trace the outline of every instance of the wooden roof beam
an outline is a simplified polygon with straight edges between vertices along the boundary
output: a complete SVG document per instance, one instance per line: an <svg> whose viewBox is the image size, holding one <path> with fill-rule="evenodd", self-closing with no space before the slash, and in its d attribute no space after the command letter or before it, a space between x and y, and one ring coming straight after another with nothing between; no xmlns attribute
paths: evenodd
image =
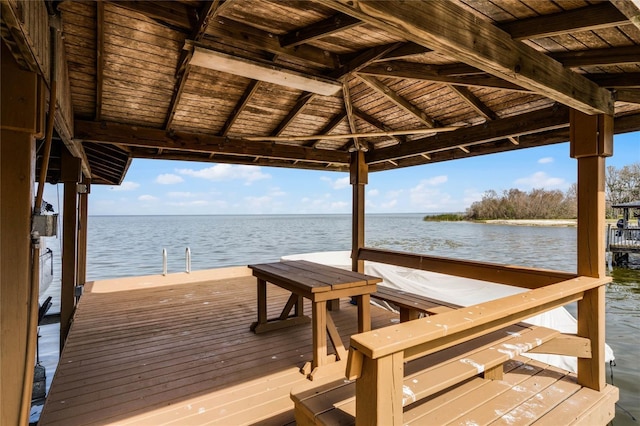
<svg viewBox="0 0 640 426"><path fill-rule="evenodd" d="M257 90L259 88L260 82L256 80L252 80L248 85L229 116L228 117L219 133L222 136L226 136L233 125L240 115L244 110L248 104L251 98Z"/></svg>
<svg viewBox="0 0 640 426"><path fill-rule="evenodd" d="M422 3L395 0L383 1L321 0L323 4L353 16L392 34L443 53L460 61L588 114L612 114L614 110L612 93L579 74L566 69L558 62L531 47L512 39L509 34L487 21L479 20L476 15L447 0L431 0L426 8Z"/></svg>
<svg viewBox="0 0 640 426"><path fill-rule="evenodd" d="M587 77L602 87L613 89L622 88L640 88L640 72L633 73L629 72L630 73L616 73L588 74Z"/></svg>
<svg viewBox="0 0 640 426"><path fill-rule="evenodd" d="M346 111L341 111L332 118L318 133L324 135L328 134L336 128L346 117ZM303 145L306 146L310 146L315 148L322 140L317 140Z"/></svg>
<svg viewBox="0 0 640 426"><path fill-rule="evenodd" d="M400 79L404 78L445 83L461 86L469 86L495 88L506 90L525 92L531 91L513 83L504 80L485 73L479 70L473 75L462 75L456 73L461 71L450 71L449 67L410 62L398 61L390 61L371 64L360 70L358 74L363 75L398 78ZM465 65L463 66L469 73L473 69Z"/></svg>
<svg viewBox="0 0 640 426"><path fill-rule="evenodd" d="M501 24L498 27L509 33L514 40L532 39L555 36L580 31L594 30L611 27L624 24L628 21L628 18L607 1L602 3L572 10L546 15L529 18Z"/></svg>
<svg viewBox="0 0 640 426"><path fill-rule="evenodd" d="M395 129L393 129L383 123L379 120L375 118L355 107L353 107L353 115L368 123L374 127L384 132L391 132ZM402 143L406 141L406 137L402 136L392 135L391 137L398 143Z"/></svg>
<svg viewBox="0 0 640 426"><path fill-rule="evenodd" d="M639 29L640 29L640 1L636 0L610 0L613 5L625 16L629 19L629 21Z"/></svg>
<svg viewBox="0 0 640 426"><path fill-rule="evenodd" d="M187 152L214 153L219 154L246 156L256 156L273 159L284 160L297 160L311 162L325 163L329 162L341 165L349 165L349 153L343 152L267 142L256 142L232 138L185 132L178 132L170 133L164 130L111 122L98 122L78 120L75 123L75 139L96 143L119 144L132 147L159 148Z"/></svg>
<svg viewBox="0 0 640 426"><path fill-rule="evenodd" d="M353 107L348 83L346 80L343 84L343 97L347 120L348 120L350 130L352 134L358 133L357 128L353 114ZM354 150L360 150L364 148L360 143L358 137L353 137L352 139ZM347 148L350 143L349 142L341 147L341 149Z"/></svg>
<svg viewBox="0 0 640 426"><path fill-rule="evenodd" d="M95 110L94 119L98 121L101 120L103 91L104 49L104 2L100 0L96 2L96 85Z"/></svg>
<svg viewBox="0 0 640 426"><path fill-rule="evenodd" d="M190 60L193 53L191 49L190 51L183 52L179 61L175 84L173 94L169 106L167 115L165 119L164 127L167 131L171 126L177 107L179 103L190 72ZM191 37L195 42L199 42L205 35L207 27L218 11L220 4L219 0L207 1L200 12L199 17L199 21L195 28L192 29Z"/></svg>
<svg viewBox="0 0 640 426"><path fill-rule="evenodd" d="M617 101L640 104L640 89L619 89L614 92L614 95Z"/></svg>
<svg viewBox="0 0 640 426"><path fill-rule="evenodd" d="M339 63L338 56L330 52L307 44L303 44L293 47L282 47L277 37L265 31L235 21L219 15L207 28L207 35L241 44L254 49L260 49L274 55L291 57L316 67L321 67L327 69L335 69ZM203 47L207 47L204 39L203 41Z"/></svg>
<svg viewBox="0 0 640 426"><path fill-rule="evenodd" d="M294 30L284 35L279 36L279 42L282 47L292 47L331 35L332 34L349 29L362 24L359 20L348 15L340 13L301 29Z"/></svg>
<svg viewBox="0 0 640 426"><path fill-rule="evenodd" d="M611 65L640 64L640 46L636 45L630 46L599 49L593 49L577 51L557 52L548 55L560 62L566 67L572 68L586 66Z"/></svg>
<svg viewBox="0 0 640 426"><path fill-rule="evenodd" d="M520 138L520 145L516 146L505 140L500 140L472 146L468 147L470 152L466 154L457 149L452 149L433 153L427 156L423 155L396 160L398 167L406 167L429 163L439 162L509 151L525 148L530 148L566 142L569 140L569 128L565 127L560 129L525 135ZM616 134L631 132L640 130L640 114L636 114L616 118L615 125ZM380 171L387 168L385 161L369 165L370 172Z"/></svg>
<svg viewBox="0 0 640 426"><path fill-rule="evenodd" d="M423 111L399 95L385 84L375 78L365 75L358 74L358 77L372 89L381 94L389 100L413 116L429 128L438 127L436 122Z"/></svg>
<svg viewBox="0 0 640 426"><path fill-rule="evenodd" d="M449 88L455 93L473 109L482 116L489 121L492 121L498 119L498 115L489 108L476 96L467 88L462 86L448 85ZM507 137L513 144L518 145L518 140L513 137Z"/></svg>
<svg viewBox="0 0 640 426"><path fill-rule="evenodd" d="M284 131L293 121L304 109L317 95L312 93L307 92L303 92L298 99L293 107L285 117L276 127L271 133L271 136L280 136Z"/></svg>
<svg viewBox="0 0 640 426"><path fill-rule="evenodd" d="M383 161L400 159L425 154L430 154L463 146L467 148L471 146L497 140L566 127L569 125L569 108L559 105L520 115L500 119L446 133L424 138L413 140L404 144L383 148L367 153L367 163L373 163Z"/></svg>

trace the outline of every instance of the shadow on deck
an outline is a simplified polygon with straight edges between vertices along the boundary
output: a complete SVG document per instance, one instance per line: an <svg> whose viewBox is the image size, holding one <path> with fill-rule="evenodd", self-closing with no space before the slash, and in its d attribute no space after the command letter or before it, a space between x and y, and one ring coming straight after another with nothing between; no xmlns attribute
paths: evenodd
<svg viewBox="0 0 640 426"><path fill-rule="evenodd" d="M256 317L256 282L246 267L219 270L103 281L87 284L40 420L40 425L119 424L252 424L286 424L294 421L291 387L308 382L297 369L312 359L311 326L304 325L257 335L248 329ZM340 311L332 313L344 341L357 332L356 307L343 300ZM278 315L289 293L273 285L269 290L269 316ZM373 328L389 325L396 315L375 307L372 311Z"/></svg>

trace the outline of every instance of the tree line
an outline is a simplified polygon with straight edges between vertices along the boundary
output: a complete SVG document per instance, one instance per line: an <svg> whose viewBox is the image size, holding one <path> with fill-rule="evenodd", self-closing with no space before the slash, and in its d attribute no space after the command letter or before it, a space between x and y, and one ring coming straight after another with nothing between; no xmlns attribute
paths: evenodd
<svg viewBox="0 0 640 426"><path fill-rule="evenodd" d="M577 217L577 188L575 182L566 192L555 190L534 189L528 192L517 189L508 189L499 194L494 190L485 191L481 200L473 203L466 211L466 215L460 215L460 219L475 220L516 219L572 219ZM605 183L605 193L607 208L607 217L615 218L619 212L611 208L612 205L640 200L640 161L618 169L614 166L608 166L606 170Z"/></svg>

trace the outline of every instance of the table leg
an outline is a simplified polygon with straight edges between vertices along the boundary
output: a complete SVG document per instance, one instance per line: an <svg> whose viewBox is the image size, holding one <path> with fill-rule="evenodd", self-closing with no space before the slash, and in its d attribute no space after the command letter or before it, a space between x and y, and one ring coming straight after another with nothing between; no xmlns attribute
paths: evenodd
<svg viewBox="0 0 640 426"><path fill-rule="evenodd" d="M312 369L325 365L327 362L327 333L326 328L327 324L326 320L327 312L326 301L320 301L312 303L312 311L313 349L313 360Z"/></svg>
<svg viewBox="0 0 640 426"><path fill-rule="evenodd" d="M358 332L360 333L372 330L371 329L370 300L370 294L365 294L356 296L358 309Z"/></svg>
<svg viewBox="0 0 640 426"><path fill-rule="evenodd" d="M267 284L265 280L258 278L257 281L258 315L258 324L265 324L267 321L267 301L266 286Z"/></svg>

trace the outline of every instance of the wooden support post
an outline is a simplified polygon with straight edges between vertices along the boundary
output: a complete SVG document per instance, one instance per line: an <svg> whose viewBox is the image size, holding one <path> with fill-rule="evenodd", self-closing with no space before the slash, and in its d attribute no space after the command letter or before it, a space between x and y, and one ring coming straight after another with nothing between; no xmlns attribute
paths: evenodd
<svg viewBox="0 0 640 426"><path fill-rule="evenodd" d="M361 375L356 382L356 425L403 425L403 394L397 390L403 389L403 376L404 372L402 351L375 360L364 356Z"/></svg>
<svg viewBox="0 0 640 426"><path fill-rule="evenodd" d="M358 259L358 253L360 248L364 247L365 241L365 186L368 182L368 166L365 161L365 156L363 151L356 151L351 154L350 173L350 182L353 188L352 209L352 250L351 254L352 262L352 270L360 273L364 273L364 261Z"/></svg>
<svg viewBox="0 0 640 426"><path fill-rule="evenodd" d="M63 211L63 232L61 292L60 347L61 352L70 328L75 305L75 287L77 283L77 258L78 226L78 204L77 185L81 178L81 160L72 156L68 151L63 149L61 179L64 184Z"/></svg>
<svg viewBox="0 0 640 426"><path fill-rule="evenodd" d="M84 285L86 282L87 250L88 214L88 197L90 192L91 180L90 178L83 177L82 183L86 185L87 191L80 194L79 213L78 245L78 266L77 279L78 285Z"/></svg>
<svg viewBox="0 0 640 426"><path fill-rule="evenodd" d="M571 156L578 160L578 182L577 269L578 275L594 277L605 277L605 244L604 240L605 220L605 158L613 154L613 116L597 115L591 116L572 110L570 116L570 126ZM582 385L599 391L604 388L605 382L604 348L605 342L605 287L601 287L585 292L584 298L578 302L578 335L590 339L592 358L578 358L578 382Z"/></svg>
<svg viewBox="0 0 640 426"><path fill-rule="evenodd" d="M0 74L2 91L0 129L0 325L0 375L2 383L0 387L0 425L19 425L28 423L31 392L26 392L28 399L24 399L25 391L32 389L35 358L35 342L28 340L36 337L35 329L38 325L28 317L32 303L38 304L38 294L31 294L31 216L33 207L35 175L35 145L34 134L38 132L38 119L42 116L43 105L38 96L38 79L37 74L21 70L2 41L2 57Z"/></svg>

